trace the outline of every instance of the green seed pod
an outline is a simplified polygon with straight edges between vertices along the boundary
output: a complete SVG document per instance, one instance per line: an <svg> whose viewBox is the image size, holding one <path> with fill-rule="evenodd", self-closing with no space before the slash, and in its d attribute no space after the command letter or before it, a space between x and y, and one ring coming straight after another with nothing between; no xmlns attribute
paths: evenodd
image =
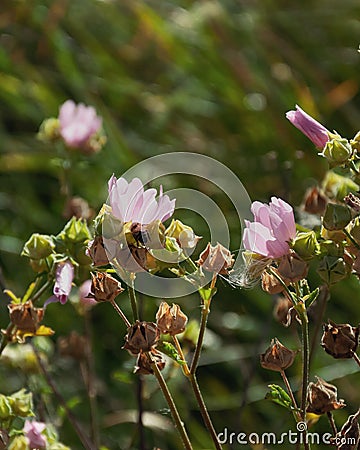
<svg viewBox="0 0 360 450"><path fill-rule="evenodd" d="M331 231L342 230L348 225L351 220L351 211L346 205L342 205L333 203L328 203L323 220L323 225L326 229Z"/></svg>

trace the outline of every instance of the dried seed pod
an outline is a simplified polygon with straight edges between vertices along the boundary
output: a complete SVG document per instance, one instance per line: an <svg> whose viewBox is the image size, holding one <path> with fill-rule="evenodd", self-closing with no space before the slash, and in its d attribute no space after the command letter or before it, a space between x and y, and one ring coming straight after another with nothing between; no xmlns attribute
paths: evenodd
<svg viewBox="0 0 360 450"><path fill-rule="evenodd" d="M25 303L21 304L9 304L8 307L11 321L17 328L23 332L36 333L40 323L44 316L44 308L35 308L31 300L29 300Z"/></svg>
<svg viewBox="0 0 360 450"><path fill-rule="evenodd" d="M215 273L226 275L228 274L228 269L230 269L234 262L233 256L230 251L219 243L214 246L212 246L209 242L204 251L200 254L199 259L197 262L198 265L203 267L204 270Z"/></svg>
<svg viewBox="0 0 360 450"><path fill-rule="evenodd" d="M358 445L360 441L360 428L358 423L360 414L360 408L354 415L350 415L347 420L342 427L335 437L330 440L333 444L337 446L337 450L354 450L358 449Z"/></svg>
<svg viewBox="0 0 360 450"><path fill-rule="evenodd" d="M312 214L323 215L325 211L328 200L327 196L316 186L314 186L306 191L303 201L303 208L305 212Z"/></svg>
<svg viewBox="0 0 360 450"><path fill-rule="evenodd" d="M182 333L185 329L188 320L187 316L183 313L178 305L174 304L170 307L166 302L162 302L159 307L158 311L156 315L157 325L161 333L166 334L174 335Z"/></svg>
<svg viewBox="0 0 360 450"><path fill-rule="evenodd" d="M278 294L284 291L285 287L275 275L266 271L264 271L261 276L261 286L264 291L272 295ZM278 274L280 278L282 278L276 268L272 268L272 270ZM283 280L284 284L287 285L290 283L286 280Z"/></svg>
<svg viewBox="0 0 360 450"><path fill-rule="evenodd" d="M325 351L336 359L347 358L352 358L358 347L359 339L360 325L356 327L353 327L349 324L337 324L329 319L329 323L325 325L323 335L321 340L321 344Z"/></svg>
<svg viewBox="0 0 360 450"><path fill-rule="evenodd" d="M160 331L156 324L152 322L144 322L136 321L135 324L130 327L126 336L125 337L125 345L121 348L128 350L131 354L136 355L142 352L146 352L151 351L152 347L156 345L160 337Z"/></svg>
<svg viewBox="0 0 360 450"><path fill-rule="evenodd" d="M295 282L299 281L303 279L307 276L308 270L308 264L302 259L294 252L284 255L281 259L278 267L278 271L281 277L291 282Z"/></svg>
<svg viewBox="0 0 360 450"><path fill-rule="evenodd" d="M107 301L112 302L118 295L124 291L122 287L120 282L111 276L104 272L96 272L95 274L91 273L92 280L91 291L87 297L92 298L99 302Z"/></svg>
<svg viewBox="0 0 360 450"><path fill-rule="evenodd" d="M151 365L149 358L146 353L140 353L138 355L134 371L135 374L142 374L146 375L153 374L154 372ZM165 361L161 353L156 350L157 349L152 349L150 353L152 358L159 370L163 370L165 366Z"/></svg>
<svg viewBox="0 0 360 450"><path fill-rule="evenodd" d="M324 414L333 410L341 409L346 405L342 399L338 400L337 397L337 390L336 386L326 382L319 377L317 377L317 383L310 382L308 386L307 397L308 404L307 408L307 412L312 413L319 415Z"/></svg>
<svg viewBox="0 0 360 450"><path fill-rule="evenodd" d="M87 249L87 253L89 257L90 257L92 261L92 265L95 267L107 265L109 262L107 253L104 245L103 238L102 236L95 236L95 237L89 244Z"/></svg>
<svg viewBox="0 0 360 450"><path fill-rule="evenodd" d="M260 355L260 363L263 368L271 370L280 372L286 369L292 365L294 360L297 353L296 351L293 351L281 344L279 340L276 338L271 341L270 347L264 353Z"/></svg>

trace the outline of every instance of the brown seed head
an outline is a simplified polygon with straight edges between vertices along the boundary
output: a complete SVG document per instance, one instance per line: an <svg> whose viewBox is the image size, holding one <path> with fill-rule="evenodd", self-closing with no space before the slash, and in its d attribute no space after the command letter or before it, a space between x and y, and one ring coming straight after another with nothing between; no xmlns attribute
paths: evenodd
<svg viewBox="0 0 360 450"><path fill-rule="evenodd" d="M134 369L134 374L142 374L146 375L153 374L154 372L151 365L149 358L146 353L139 353L136 361L136 365ZM157 349L152 349L150 353L152 358L159 370L163 370L165 366L165 361L161 353L156 350Z"/></svg>
<svg viewBox="0 0 360 450"><path fill-rule="evenodd" d="M331 355L335 358L352 358L358 347L359 339L360 325L356 327L353 327L349 324L337 324L329 320L329 323L325 325L323 335L320 343L327 353Z"/></svg>
<svg viewBox="0 0 360 450"><path fill-rule="evenodd" d="M157 325L161 333L166 334L174 335L182 333L185 329L188 320L187 316L183 313L178 305L174 304L170 307L166 302L162 302L159 307L158 311L156 315Z"/></svg>
<svg viewBox="0 0 360 450"><path fill-rule="evenodd" d="M10 317L12 324L16 326L20 330L23 332L37 333L36 332L44 316L44 308L35 308L31 300L29 300L25 303L21 304L9 304L8 306Z"/></svg>
<svg viewBox="0 0 360 450"><path fill-rule="evenodd" d="M104 272L96 272L95 274L91 273L92 280L91 291L88 295L88 298L92 298L99 302L107 301L112 302L118 295L124 291L122 287L120 282L111 276Z"/></svg>
<svg viewBox="0 0 360 450"><path fill-rule="evenodd" d="M220 274L227 275L229 270L232 266L234 262L233 256L229 250L220 244L218 243L213 247L209 242L204 251L200 255L197 264L207 271Z"/></svg>
<svg viewBox="0 0 360 450"><path fill-rule="evenodd" d="M292 365L295 358L297 352L289 349L280 343L277 338L276 338L271 341L271 345L264 353L260 355L260 363L263 368L271 370L280 372L286 369Z"/></svg>
<svg viewBox="0 0 360 450"><path fill-rule="evenodd" d="M282 278L288 280L288 282L295 282L299 281L303 279L307 276L308 270L308 264L302 259L294 252L291 252L281 258L278 268L279 273Z"/></svg>
<svg viewBox="0 0 360 450"><path fill-rule="evenodd" d="M354 415L350 415L347 420L344 424L341 429L334 438L330 439L330 442L334 443L334 445L337 445L337 450L357 450L360 439L360 429L359 424L360 408Z"/></svg>
<svg viewBox="0 0 360 450"><path fill-rule="evenodd" d="M266 271L264 271L261 276L261 286L264 291L272 295L278 294L284 291L284 289L285 289L283 285L275 275ZM278 274L280 277L280 275L277 269L273 268L272 270ZM287 285L290 283L286 280L283 280L285 285Z"/></svg>
<svg viewBox="0 0 360 450"><path fill-rule="evenodd" d="M96 236L89 244L87 251L88 256L92 259L92 263L94 267L103 266L108 264L109 262L107 254L105 248L102 236Z"/></svg>
<svg viewBox="0 0 360 450"><path fill-rule="evenodd" d="M303 201L303 210L311 214L323 215L325 211L328 199L324 193L318 187L314 186L306 191Z"/></svg>
<svg viewBox="0 0 360 450"><path fill-rule="evenodd" d="M156 345L160 337L160 331L155 323L151 322L144 322L136 321L134 325L133 325L128 329L128 333L125 337L125 345L121 348L128 350L132 354L136 355L142 352L146 352L151 351L152 347Z"/></svg>
<svg viewBox="0 0 360 450"><path fill-rule="evenodd" d="M312 413L319 415L324 414L328 412L342 408L346 405L341 398L338 402L337 395L337 387L326 382L322 379L317 376L317 383L310 382L308 386L307 397L308 406L307 407L307 412Z"/></svg>

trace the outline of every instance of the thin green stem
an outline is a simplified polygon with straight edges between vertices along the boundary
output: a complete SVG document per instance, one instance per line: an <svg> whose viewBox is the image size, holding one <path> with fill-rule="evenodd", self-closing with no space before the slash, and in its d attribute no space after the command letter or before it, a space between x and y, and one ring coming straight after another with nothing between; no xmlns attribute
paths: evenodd
<svg viewBox="0 0 360 450"><path fill-rule="evenodd" d="M302 336L302 347L303 365L302 384L301 407L301 417L302 421L306 423L306 412L307 394L307 390L309 378L309 340L308 319L305 307L304 308L300 315L301 322ZM305 450L310 450L310 445L305 438L304 447Z"/></svg>
<svg viewBox="0 0 360 450"><path fill-rule="evenodd" d="M151 363L151 366L154 372L155 377L156 377L161 390L166 400L170 410L176 427L179 433L184 446L186 450L192 450L192 445L190 441L182 421L171 394L163 377L160 371L152 357L150 353L146 353Z"/></svg>
<svg viewBox="0 0 360 450"><path fill-rule="evenodd" d="M139 316L138 311L136 297L133 278L132 277L131 282L128 286L128 293L132 309L134 321L139 320Z"/></svg>
<svg viewBox="0 0 360 450"><path fill-rule="evenodd" d="M49 287L52 283L52 281L48 280L47 280L45 284L33 295L31 299L33 303L34 304L41 296Z"/></svg>
<svg viewBox="0 0 360 450"><path fill-rule="evenodd" d="M172 338L177 351L179 354L181 358L185 363L186 364L182 365L183 373L184 371L185 376L188 376L190 373L190 371L185 359L181 346L175 334L174 336L173 334Z"/></svg>
<svg viewBox="0 0 360 450"><path fill-rule="evenodd" d="M210 298L207 302L202 304L201 319L199 333L195 350L190 369L190 373L194 374L197 368L201 353L207 323L208 317L210 310L210 306L211 300Z"/></svg>
<svg viewBox="0 0 360 450"><path fill-rule="evenodd" d="M130 328L131 326L131 324L125 315L115 301L116 300L113 300L110 302L118 314L124 322L127 328Z"/></svg>
<svg viewBox="0 0 360 450"><path fill-rule="evenodd" d="M327 412L327 416L331 427L333 432L334 438L337 434L337 429L333 416L331 412Z"/></svg>
<svg viewBox="0 0 360 450"><path fill-rule="evenodd" d="M302 421L301 420L301 415L298 409L297 403L292 390L288 379L283 369L280 372L281 375L288 392L293 404L293 406L296 410L297 411L293 411L293 414L296 422Z"/></svg>
<svg viewBox="0 0 360 450"><path fill-rule="evenodd" d="M195 373L190 373L188 376L191 385L199 407L202 417L207 428L210 434L216 449L218 450L222 450L222 447L218 440L216 432L214 428L209 414L205 403L200 390Z"/></svg>
<svg viewBox="0 0 360 450"><path fill-rule="evenodd" d="M288 286L285 284L283 280L275 270L270 266L267 269L268 273L269 273L275 277L280 283L281 284L288 295L289 299L294 305L294 306L296 305L293 293L289 290Z"/></svg>
<svg viewBox="0 0 360 450"><path fill-rule="evenodd" d="M202 298L201 304L202 308L201 315L201 319L199 333L195 350L193 358L190 369L190 371L193 375L195 373L199 361L203 343L209 312L210 314L210 308L212 297L210 297L206 302ZM215 272L210 285L210 289L214 289L216 282L217 278L217 274Z"/></svg>

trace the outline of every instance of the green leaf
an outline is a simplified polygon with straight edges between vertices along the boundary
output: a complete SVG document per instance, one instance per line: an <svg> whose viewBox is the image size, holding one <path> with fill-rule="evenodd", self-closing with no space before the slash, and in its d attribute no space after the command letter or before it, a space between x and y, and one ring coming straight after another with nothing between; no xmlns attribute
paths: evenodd
<svg viewBox="0 0 360 450"><path fill-rule="evenodd" d="M216 294L217 290L216 288L200 288L199 291L199 293L201 297L204 301L208 301L209 300Z"/></svg>
<svg viewBox="0 0 360 450"><path fill-rule="evenodd" d="M278 385L274 384L272 384L268 386L270 388L270 392L266 393L265 399L270 400L284 407L289 410L292 410L292 402L290 397L285 390Z"/></svg>
<svg viewBox="0 0 360 450"><path fill-rule="evenodd" d="M304 296L303 300L305 303L306 308L309 308L313 302L317 299L320 291L319 288L317 288L309 294L305 296Z"/></svg>
<svg viewBox="0 0 360 450"><path fill-rule="evenodd" d="M175 361L179 364L181 365L185 365L186 363L180 356L175 347L172 343L164 341L160 341L157 345L157 349Z"/></svg>

